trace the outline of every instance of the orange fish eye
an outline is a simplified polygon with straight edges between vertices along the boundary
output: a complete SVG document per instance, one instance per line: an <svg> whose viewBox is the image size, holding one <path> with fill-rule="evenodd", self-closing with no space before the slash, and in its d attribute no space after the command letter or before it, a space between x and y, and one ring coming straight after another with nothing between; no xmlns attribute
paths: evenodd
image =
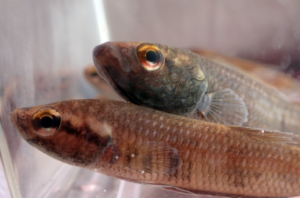
<svg viewBox="0 0 300 198"><path fill-rule="evenodd" d="M93 77L99 77L99 76L95 67L93 67L87 71L90 76Z"/></svg>
<svg viewBox="0 0 300 198"><path fill-rule="evenodd" d="M33 127L37 135L44 136L50 136L55 134L58 130L61 124L61 116L59 112L54 109L50 108L43 108L39 110L33 115L32 122Z"/></svg>
<svg viewBox="0 0 300 198"><path fill-rule="evenodd" d="M158 70L162 66L164 62L164 59L163 55L158 47L154 45L147 44L143 44L139 46L137 50L138 57L143 67L148 71L153 71Z"/></svg>

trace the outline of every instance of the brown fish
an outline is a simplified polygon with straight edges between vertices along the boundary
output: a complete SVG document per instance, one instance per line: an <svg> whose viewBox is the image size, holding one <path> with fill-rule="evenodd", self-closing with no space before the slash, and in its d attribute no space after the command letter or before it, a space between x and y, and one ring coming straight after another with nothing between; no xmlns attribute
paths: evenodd
<svg viewBox="0 0 300 198"><path fill-rule="evenodd" d="M111 176L134 182L159 185L171 190L194 194L224 195L237 197L286 197L300 194L300 160L299 137L288 133L272 132L239 127L233 127L200 121L158 111L124 102L99 100L73 100L29 108L17 109L11 114L11 119L27 142L45 153L59 160L69 164L87 168Z"/></svg>
<svg viewBox="0 0 300 198"><path fill-rule="evenodd" d="M188 50L174 48L158 44L142 43L115 43L109 42L98 46L94 50L94 62L100 75L125 99L137 104L175 114L187 116L197 117L197 115L204 115L207 121L229 125L234 125L293 132L299 132L300 128L299 117L300 119L300 106L291 103L279 92L263 84L258 82L238 71L212 61Z"/></svg>

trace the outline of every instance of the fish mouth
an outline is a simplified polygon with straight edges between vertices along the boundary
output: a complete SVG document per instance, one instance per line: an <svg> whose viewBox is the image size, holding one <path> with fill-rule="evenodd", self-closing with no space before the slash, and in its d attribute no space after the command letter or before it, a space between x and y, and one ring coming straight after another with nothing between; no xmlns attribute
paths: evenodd
<svg viewBox="0 0 300 198"><path fill-rule="evenodd" d="M119 77L119 73L123 73L125 77L127 75L128 75L131 70L127 59L122 53L120 49L117 45L117 44L110 42L108 42L101 45L95 47L93 53L93 60L96 67L98 73L100 77L106 81L121 97L127 101L130 101L136 104L138 104L136 100L126 93L119 85L116 80L112 76L118 75Z"/></svg>
<svg viewBox="0 0 300 198"><path fill-rule="evenodd" d="M127 92L123 90L123 88L119 86L117 82L116 82L114 78L112 78L109 71L105 69L106 70L102 71L100 77L104 79L108 85L112 87L125 101L129 101L135 104L141 104L136 99L129 94L127 94Z"/></svg>
<svg viewBox="0 0 300 198"><path fill-rule="evenodd" d="M129 101L135 104L139 105L141 103L133 97L121 88L118 84L118 83L115 82L113 78L110 78L108 84L110 84L114 89L124 100Z"/></svg>
<svg viewBox="0 0 300 198"><path fill-rule="evenodd" d="M14 126L16 126L18 129L19 124L18 119L18 109L16 109L10 114L10 118Z"/></svg>

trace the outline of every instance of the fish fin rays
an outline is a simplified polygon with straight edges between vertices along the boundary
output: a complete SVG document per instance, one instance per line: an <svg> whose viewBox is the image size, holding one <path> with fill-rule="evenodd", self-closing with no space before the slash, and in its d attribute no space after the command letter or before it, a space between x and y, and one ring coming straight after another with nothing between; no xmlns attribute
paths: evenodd
<svg viewBox="0 0 300 198"><path fill-rule="evenodd" d="M198 109L205 117L207 121L212 122L228 125L233 125L242 126L242 124L248 121L248 111L247 107L242 98L238 96L235 92L228 88L226 89L210 93L204 95L205 99L205 104L199 104Z"/></svg>
<svg viewBox="0 0 300 198"><path fill-rule="evenodd" d="M180 156L178 150L172 147L168 144L164 142L158 142L148 141L143 143L133 146L126 148L122 148L121 151L124 160L122 166L123 166L142 174L149 173L161 173L165 174L172 175L181 167L181 161Z"/></svg>
<svg viewBox="0 0 300 198"><path fill-rule="evenodd" d="M248 128L244 127L234 126L229 126L231 129L247 135L254 139L261 140L273 143L277 143L282 144L295 146L300 148L300 136L296 134L286 132L274 131L259 129Z"/></svg>
<svg viewBox="0 0 300 198"><path fill-rule="evenodd" d="M188 190L183 189L176 187L172 186L168 186L166 187L162 187L163 189L173 191L184 194L192 195L196 195L196 194Z"/></svg>
<svg viewBox="0 0 300 198"><path fill-rule="evenodd" d="M184 194L189 196L193 196L204 198L231 198L234 196L225 195L219 194L214 192L206 191L202 191L190 189L180 188L173 186L159 186L166 190ZM239 196L235 196L233 197L241 197ZM172 196L172 194L169 195ZM177 197L177 195L174 196Z"/></svg>

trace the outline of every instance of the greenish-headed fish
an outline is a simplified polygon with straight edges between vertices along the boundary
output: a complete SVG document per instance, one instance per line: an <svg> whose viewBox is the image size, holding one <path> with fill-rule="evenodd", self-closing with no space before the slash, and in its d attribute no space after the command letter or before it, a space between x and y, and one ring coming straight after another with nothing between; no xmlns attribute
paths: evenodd
<svg viewBox="0 0 300 198"><path fill-rule="evenodd" d="M93 54L95 64L99 75L117 91L123 98L136 104L145 106L170 113L196 118L200 118L205 117L207 121L229 125L234 125L283 131L296 132L300 131L300 106L291 103L285 98L283 94L259 82L240 72L228 67L214 62L188 50L169 47L164 45L147 43L133 42L108 42L95 47Z"/></svg>

